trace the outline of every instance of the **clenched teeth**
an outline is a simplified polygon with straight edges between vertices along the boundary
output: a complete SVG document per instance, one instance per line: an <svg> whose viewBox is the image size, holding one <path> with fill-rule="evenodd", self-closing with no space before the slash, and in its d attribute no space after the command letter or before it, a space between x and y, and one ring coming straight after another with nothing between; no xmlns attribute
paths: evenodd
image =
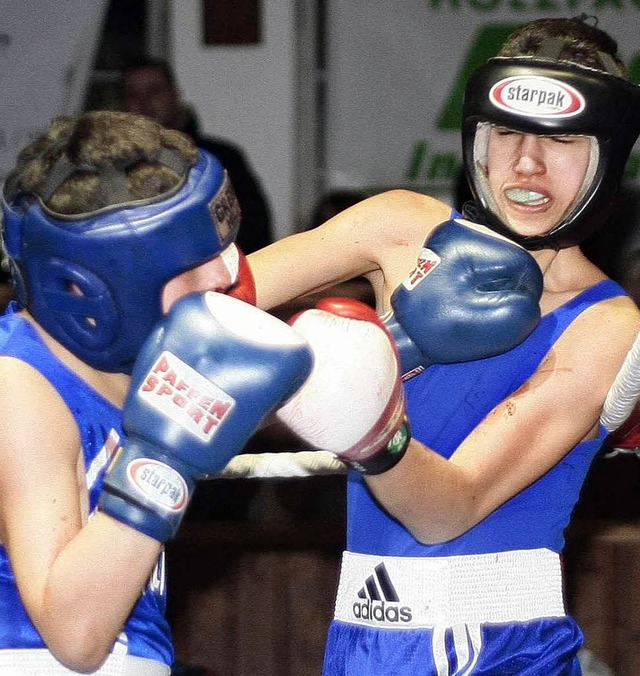
<svg viewBox="0 0 640 676"><path fill-rule="evenodd" d="M506 197L511 201L525 205L536 206L545 204L549 201L549 197L536 191L515 188L506 190L505 193Z"/></svg>

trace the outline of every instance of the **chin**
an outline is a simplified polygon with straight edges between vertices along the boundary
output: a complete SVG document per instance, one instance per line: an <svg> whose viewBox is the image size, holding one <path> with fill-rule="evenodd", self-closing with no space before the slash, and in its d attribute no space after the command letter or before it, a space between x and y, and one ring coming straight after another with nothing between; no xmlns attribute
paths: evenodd
<svg viewBox="0 0 640 676"><path fill-rule="evenodd" d="M559 223L559 219L551 219L545 218L543 219L535 218L524 219L520 218L508 218L507 222L510 228L520 236L529 237L535 237L545 235Z"/></svg>

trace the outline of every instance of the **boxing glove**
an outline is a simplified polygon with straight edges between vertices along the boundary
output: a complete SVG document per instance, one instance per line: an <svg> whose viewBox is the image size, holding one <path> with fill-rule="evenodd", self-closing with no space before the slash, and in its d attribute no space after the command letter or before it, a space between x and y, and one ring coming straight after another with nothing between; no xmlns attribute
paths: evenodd
<svg viewBox="0 0 640 676"><path fill-rule="evenodd" d="M415 269L393 293L391 299L392 310L382 318L398 347L404 381L434 363L460 362L489 357L505 352L522 342L538 324L540 317L539 301L542 293L542 273L534 258L524 248L483 226L461 219L453 219L440 225L425 243Z"/></svg>
<svg viewBox="0 0 640 676"><path fill-rule="evenodd" d="M314 448L333 452L346 464L365 474L378 474L393 468L402 457L410 441L410 430L405 413L404 394L396 349L374 310L365 304L353 299L324 299L315 308L298 313L291 321L293 327L307 342L313 351L314 365L304 385L274 414L295 434Z"/></svg>
<svg viewBox="0 0 640 676"><path fill-rule="evenodd" d="M225 264L231 275L231 284L226 291L227 294L251 304L256 305L256 291L254 278L246 256L236 244L233 244L220 254L224 260Z"/></svg>
<svg viewBox="0 0 640 676"><path fill-rule="evenodd" d="M284 322L244 302L220 293L207 292L188 296L176 302L145 342L135 364L123 411L123 424L126 440L116 453L105 475L99 506L102 511L163 543L176 533L198 479L218 472L239 452L267 414L283 402L301 386L311 369L313 355L304 340Z"/></svg>
<svg viewBox="0 0 640 676"><path fill-rule="evenodd" d="M616 451L625 453L637 453L640 448L640 404L636 404L626 421L617 429L611 432L604 441L604 450L608 452Z"/></svg>

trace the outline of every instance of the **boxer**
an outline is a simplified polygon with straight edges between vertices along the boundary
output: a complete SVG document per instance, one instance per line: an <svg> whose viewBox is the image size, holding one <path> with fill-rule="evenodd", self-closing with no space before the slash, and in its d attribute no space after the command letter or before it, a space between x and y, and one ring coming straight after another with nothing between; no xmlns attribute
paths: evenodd
<svg viewBox="0 0 640 676"><path fill-rule="evenodd" d="M344 340L333 358L315 363L309 383L323 370L322 382L335 383L330 395L306 385L282 410L283 419L311 444L332 450L353 467L347 478L347 538L324 664L324 675L419 676L509 673L580 674L581 628L565 611L560 560L565 530L590 464L608 434L600 419L605 398L640 328L640 313L631 298L584 255L579 245L607 223L625 164L640 130L640 89L630 81L612 38L587 20L558 18L532 21L514 32L497 55L471 74L465 92L462 133L464 169L474 197L470 205L461 205L465 220L485 226L528 250L543 276L538 323L516 346L501 353L442 363L418 339L438 329L423 311L422 281L413 292L409 273L428 269L434 247L450 250L439 241L463 213L431 197L406 190L390 190L361 201L311 231L290 236L248 257L255 279L258 306L266 309L353 277L366 275L374 289L376 313L402 328L394 332L406 362L394 376L384 342L378 337L366 360ZM454 304L460 295L476 301L490 297L447 277L454 305L443 305L449 324L466 303ZM460 331L456 340L440 340L436 347L461 355L480 333L467 340ZM314 351L320 317L296 320ZM484 338L499 344L503 334L488 322ZM395 396L399 372L406 375L401 395ZM454 264L460 280L466 275L467 263ZM433 275L448 269L445 255Z"/></svg>
<svg viewBox="0 0 640 676"><path fill-rule="evenodd" d="M159 458L130 471L138 486L155 487L157 494L129 507L129 522L148 524L139 531L121 519L123 490L109 499L102 483L114 457L145 446L139 427L133 425L131 446L123 427L122 408L130 388L130 375L145 341L170 309L191 294L229 291L250 302L255 296L249 271L235 240L241 216L233 188L218 158L196 148L188 138L140 116L102 111L55 119L38 139L24 148L2 189L2 245L11 269L17 299L0 319L0 370L2 410L0 444L0 674L143 673L152 676L168 676L174 660L170 629L165 616L166 586L162 539L178 522L176 504L167 504L168 492L181 504L175 487L161 481L178 475L160 467ZM213 404L203 391L191 416L215 419ZM182 350L186 384L195 369ZM210 311L202 311L203 320L223 331ZM205 467L202 463L190 469L185 485ZM285 352L295 352L295 341L285 340ZM250 425L238 426L238 444ZM146 504L158 498L157 515ZM273 386L274 406L278 401L278 388ZM283 381L290 373L282 366Z"/></svg>

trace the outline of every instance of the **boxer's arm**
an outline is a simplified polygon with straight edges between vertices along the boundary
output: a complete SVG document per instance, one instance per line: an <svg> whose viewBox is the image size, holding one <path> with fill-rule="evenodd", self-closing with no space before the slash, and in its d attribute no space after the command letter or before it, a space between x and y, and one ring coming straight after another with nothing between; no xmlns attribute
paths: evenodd
<svg viewBox="0 0 640 676"><path fill-rule="evenodd" d="M15 359L0 358L0 408L0 540L7 548L22 600L32 620L53 654L68 667L78 670L94 670L107 656L126 619L148 581L160 551L159 543L99 513L87 523L86 482L77 428L69 410L49 383L31 367Z"/></svg>
<svg viewBox="0 0 640 676"><path fill-rule="evenodd" d="M283 421L315 447L332 451L364 473L367 482L384 507L411 531L418 540L428 543L445 541L461 535L552 468L582 439L595 438L598 432L598 420L605 397L640 327L640 313L629 299L622 298L605 301L589 309L568 328L530 380L486 417L447 461L414 439L381 470L377 457L390 460L387 431L401 428L386 425L389 420L399 422L394 396L397 373L381 368L388 362L389 350L380 340L371 341L363 321L354 321L356 338L349 335L353 330L324 320L314 311L304 313L292 324L306 335L316 358L311 378L277 414ZM357 464L354 450L367 460ZM610 339L603 344L603 326ZM344 335L331 336L336 326Z"/></svg>
<svg viewBox="0 0 640 676"><path fill-rule="evenodd" d="M344 211L317 228L282 239L257 252L250 254L248 258L256 283L258 307L268 309L310 292L321 290L354 277L382 271L384 285L376 289L380 305L385 304L392 290L405 276L412 266L424 240L436 226L451 215L451 207L428 196L404 190L393 190L369 198Z"/></svg>
<svg viewBox="0 0 640 676"><path fill-rule="evenodd" d="M73 670L93 671L106 657L149 578L161 549L160 541L168 538L176 529L188 501L188 494L179 509L155 492L144 492L142 472L128 471L133 463L146 463L167 486L169 477L192 482L202 473L218 471L243 444L270 406L279 403L299 387L311 362L303 341L290 327L254 307L221 294L193 295L178 302L150 337L138 359L123 417L129 437L111 467L125 467L118 476L106 476L99 510L87 521L84 465L75 420L50 384L29 366L15 359L0 358L2 416L0 420L0 539L8 549L22 599L32 619L54 656ZM161 400L157 408L148 404L147 396ZM163 368L165 359L174 370ZM198 304L201 299L216 299Z"/></svg>
<svg viewBox="0 0 640 676"><path fill-rule="evenodd" d="M370 487L384 506L420 540L427 543L445 541L464 533L552 468L581 440L595 436L601 409L608 391L640 327L639 313L629 299L619 298L600 303L581 315L566 331L529 381L513 395L498 405L458 448L448 462L413 439L401 463L384 474L367 478Z"/></svg>

